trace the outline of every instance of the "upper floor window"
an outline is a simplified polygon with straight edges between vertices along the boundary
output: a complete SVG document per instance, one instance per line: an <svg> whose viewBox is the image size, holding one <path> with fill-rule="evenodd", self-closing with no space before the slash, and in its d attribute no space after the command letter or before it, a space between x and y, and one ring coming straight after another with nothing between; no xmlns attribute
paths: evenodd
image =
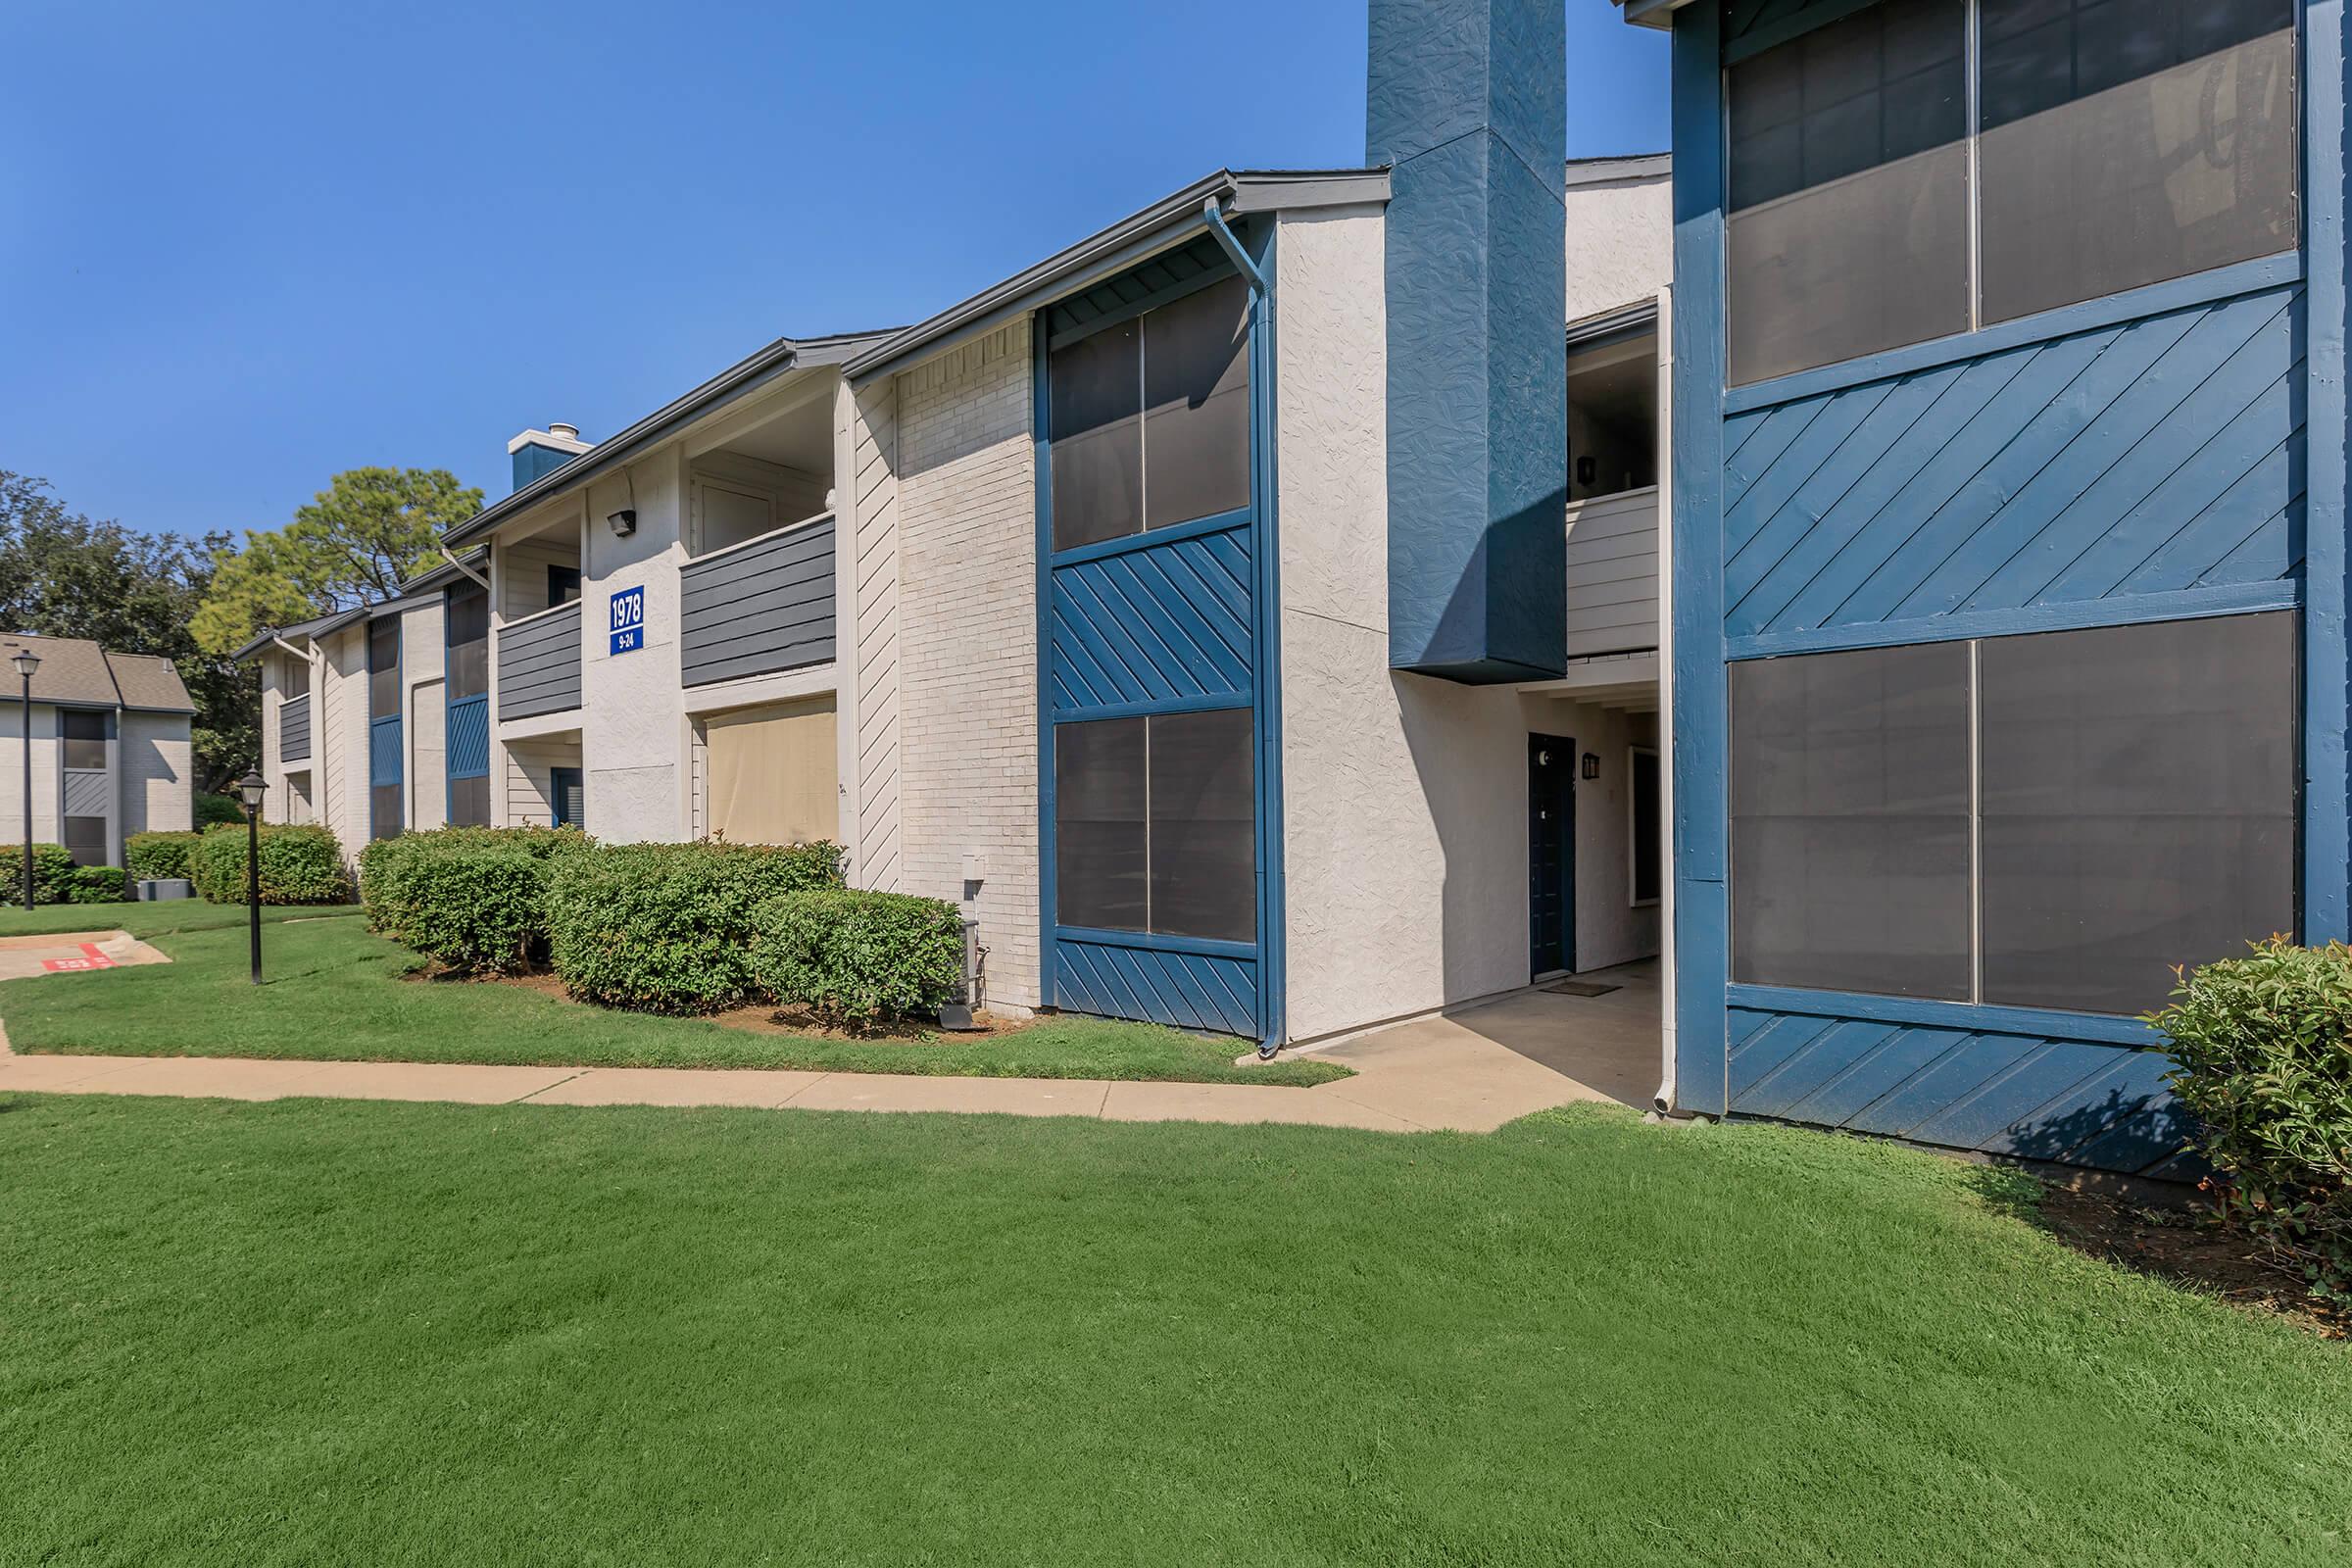
<svg viewBox="0 0 2352 1568"><path fill-rule="evenodd" d="M2292 248L2297 238L2294 0L1887 0L1732 64L1728 73L1727 317L1729 381L1743 384L1915 343Z"/></svg>
<svg viewBox="0 0 2352 1568"><path fill-rule="evenodd" d="M1566 379L1570 501L1584 501L1655 486L1657 482L1657 337L1652 331L1635 336L1569 349Z"/></svg>
<svg viewBox="0 0 2352 1568"><path fill-rule="evenodd" d="M371 719L393 716L400 712L400 619L395 615L386 615L370 621L368 626L367 664L368 679L368 712Z"/></svg>
<svg viewBox="0 0 2352 1568"><path fill-rule="evenodd" d="M447 697L452 701L485 694L488 682L488 596L486 590L475 587L449 592L445 612Z"/></svg>
<svg viewBox="0 0 2352 1568"><path fill-rule="evenodd" d="M1231 276L1134 318L1051 350L1049 360L1053 548L1065 550L1246 508L1250 501L1250 443L1249 292L1242 278Z"/></svg>
<svg viewBox="0 0 2352 1568"><path fill-rule="evenodd" d="M106 750L108 715L102 711L67 710L60 712L60 729L64 752L63 764L67 769L85 770L102 770L107 766Z"/></svg>

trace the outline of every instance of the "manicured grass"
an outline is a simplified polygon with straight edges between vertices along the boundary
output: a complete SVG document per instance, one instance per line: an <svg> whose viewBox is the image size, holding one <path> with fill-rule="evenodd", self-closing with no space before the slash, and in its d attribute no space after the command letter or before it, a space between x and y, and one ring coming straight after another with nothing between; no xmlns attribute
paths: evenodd
<svg viewBox="0 0 2352 1568"><path fill-rule="evenodd" d="M19 906L0 907L0 937L119 929L143 939L179 933L232 928L241 932L247 928L248 911L245 906L217 906L191 899L141 903L39 906L29 912ZM265 924L331 917L358 916L364 912L359 905L313 906L265 906L262 912Z"/></svg>
<svg viewBox="0 0 2352 1568"><path fill-rule="evenodd" d="M1308 1085L1349 1075L1336 1063L1302 1059L1237 1067L1242 1044L1146 1025L1065 1017L1003 1036L866 1042L758 1034L698 1020L664 1018L595 1008L513 986L408 978L419 960L349 917L279 925L265 932L265 987L250 987L243 910L233 922L151 932L174 963L33 980L0 989L0 1019L18 1052L633 1066L754 1067L941 1074Z"/></svg>
<svg viewBox="0 0 2352 1568"><path fill-rule="evenodd" d="M968 1117L17 1097L0 1117L9 1223L0 1227L0 1538L11 1560L101 1563L1609 1564L2322 1564L2352 1548L2352 1350L2067 1252L2009 1211L2015 1179L1899 1150L1780 1130L1652 1128L1620 1111L1552 1112L1488 1137Z"/></svg>

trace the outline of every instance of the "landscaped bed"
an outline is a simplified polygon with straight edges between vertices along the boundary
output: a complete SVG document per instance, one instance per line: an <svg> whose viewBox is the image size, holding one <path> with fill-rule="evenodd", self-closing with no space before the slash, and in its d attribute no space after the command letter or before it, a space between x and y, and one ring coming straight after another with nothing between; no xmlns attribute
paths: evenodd
<svg viewBox="0 0 2352 1568"><path fill-rule="evenodd" d="M935 1033L860 1040L626 1012L570 1002L547 986L418 978L425 960L368 930L347 908L266 909L264 988L249 985L245 909L184 903L111 906L99 923L85 906L37 909L21 928L0 921L0 935L114 923L155 942L172 964L74 976L69 984L12 985L0 993L0 1021L18 1052L614 1066L755 1067L962 1075L1310 1085L1349 1075L1336 1063L1304 1059L1236 1065L1247 1045L1145 1024L1054 1017L1017 1030L970 1037Z"/></svg>
<svg viewBox="0 0 2352 1568"><path fill-rule="evenodd" d="M1409 1564L2312 1564L2344 1561L2352 1508L2352 1349L2074 1254L2011 1208L2032 1196L2017 1178L1898 1149L1763 1128L1650 1128L1624 1111L1551 1112L1487 1137L1004 1118L277 1102L267 1104L0 1096L8 1224L0 1227L0 1535L11 1560L270 1565L328 1562Z"/></svg>

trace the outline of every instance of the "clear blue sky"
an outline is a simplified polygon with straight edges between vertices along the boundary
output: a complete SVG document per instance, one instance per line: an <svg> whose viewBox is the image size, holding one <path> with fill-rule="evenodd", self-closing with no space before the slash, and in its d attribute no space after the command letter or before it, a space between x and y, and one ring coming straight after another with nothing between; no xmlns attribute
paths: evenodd
<svg viewBox="0 0 2352 1568"><path fill-rule="evenodd" d="M1218 167L1347 167L1362 160L1364 0L1192 0L1181 8L1047 0L1004 2L442 4L437 0L221 0L217 5L7 0L0 16L0 467L48 476L71 508L150 529L276 526L337 470L367 464L449 467L495 498L510 489L506 438L528 425L567 418L600 439L775 336L899 324L924 317ZM1620 24L1608 0L1568 0L1571 155L1656 151L1666 146L1664 39Z"/></svg>

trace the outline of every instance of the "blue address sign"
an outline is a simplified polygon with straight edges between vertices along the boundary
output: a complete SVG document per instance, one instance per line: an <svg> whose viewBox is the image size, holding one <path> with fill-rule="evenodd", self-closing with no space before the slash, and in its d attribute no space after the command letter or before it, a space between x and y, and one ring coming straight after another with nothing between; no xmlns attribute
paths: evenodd
<svg viewBox="0 0 2352 1568"><path fill-rule="evenodd" d="M645 589L642 585L612 593L610 597L610 652L613 655L639 650L644 646L645 628Z"/></svg>

